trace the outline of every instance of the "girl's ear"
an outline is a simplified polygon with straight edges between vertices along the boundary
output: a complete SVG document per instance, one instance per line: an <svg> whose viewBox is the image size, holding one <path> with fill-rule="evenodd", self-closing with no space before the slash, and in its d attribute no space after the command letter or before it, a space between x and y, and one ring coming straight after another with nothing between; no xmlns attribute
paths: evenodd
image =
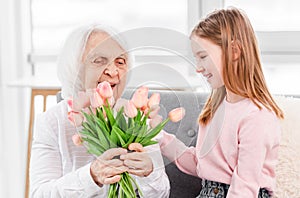
<svg viewBox="0 0 300 198"><path fill-rule="evenodd" d="M237 41L233 41L231 42L232 52L232 60L235 61L239 59L241 52L240 47Z"/></svg>

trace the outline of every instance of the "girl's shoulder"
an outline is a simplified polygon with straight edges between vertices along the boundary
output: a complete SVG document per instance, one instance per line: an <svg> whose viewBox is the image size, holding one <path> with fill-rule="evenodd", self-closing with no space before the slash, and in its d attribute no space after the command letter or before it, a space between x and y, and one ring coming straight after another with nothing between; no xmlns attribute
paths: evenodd
<svg viewBox="0 0 300 198"><path fill-rule="evenodd" d="M259 106L258 106L250 99L246 98L236 103L231 103L225 102L226 107L228 107L226 109L231 112L231 115L238 117L240 121L248 121L253 120L251 121L259 123L264 122L280 122L274 112L269 110L262 104L258 102L257 102Z"/></svg>

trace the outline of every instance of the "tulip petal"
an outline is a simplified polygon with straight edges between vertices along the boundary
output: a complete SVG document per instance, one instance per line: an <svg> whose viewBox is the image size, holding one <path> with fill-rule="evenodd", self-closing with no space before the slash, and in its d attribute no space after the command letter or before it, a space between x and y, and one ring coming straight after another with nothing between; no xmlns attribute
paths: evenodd
<svg viewBox="0 0 300 198"><path fill-rule="evenodd" d="M169 119L173 122L177 122L181 120L185 115L185 109L182 107L174 109L171 111L170 111L168 115Z"/></svg>
<svg viewBox="0 0 300 198"><path fill-rule="evenodd" d="M124 111L127 117L132 118L134 118L137 114L137 109L133 103L132 101L128 101L126 105L125 106Z"/></svg>
<svg viewBox="0 0 300 198"><path fill-rule="evenodd" d="M153 93L149 99L148 102L148 107L150 108L155 105L159 105L160 101L160 94L158 93Z"/></svg>
<svg viewBox="0 0 300 198"><path fill-rule="evenodd" d="M137 108L141 108L146 105L147 105L148 101L148 88L144 86L143 86L139 88L135 91L135 92L131 100L135 106Z"/></svg>
<svg viewBox="0 0 300 198"><path fill-rule="evenodd" d="M72 140L74 144L74 145L79 146L82 144L82 140L79 134L76 134L72 136Z"/></svg>
<svg viewBox="0 0 300 198"><path fill-rule="evenodd" d="M98 85L99 94L101 95L104 100L108 98L111 98L113 95L113 91L109 82L105 81L104 81L99 84Z"/></svg>
<svg viewBox="0 0 300 198"><path fill-rule="evenodd" d="M158 104L155 105L150 108L149 118L153 118L159 113L160 107Z"/></svg>
<svg viewBox="0 0 300 198"><path fill-rule="evenodd" d="M163 119L162 116L158 115L157 114L154 118L150 119L149 124L151 128L155 128L157 125L161 123Z"/></svg>

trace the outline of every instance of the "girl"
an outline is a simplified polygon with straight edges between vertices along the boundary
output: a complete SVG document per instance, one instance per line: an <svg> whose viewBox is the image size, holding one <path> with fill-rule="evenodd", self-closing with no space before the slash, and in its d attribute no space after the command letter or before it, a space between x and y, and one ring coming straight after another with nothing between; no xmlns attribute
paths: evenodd
<svg viewBox="0 0 300 198"><path fill-rule="evenodd" d="M198 197L203 198L223 197L232 198L247 198L270 197L275 188L275 175L274 171L277 158L280 134L280 126L278 118L283 119L283 113L274 101L267 88L261 65L258 46L253 29L246 14L235 8L224 10L219 10L210 14L195 27L191 34L192 50L197 62L196 71L206 78L212 89L211 93L199 117L199 130L196 148L186 146L172 135L164 132L163 137L160 141L162 153L175 162L182 171L202 178L202 189Z"/></svg>

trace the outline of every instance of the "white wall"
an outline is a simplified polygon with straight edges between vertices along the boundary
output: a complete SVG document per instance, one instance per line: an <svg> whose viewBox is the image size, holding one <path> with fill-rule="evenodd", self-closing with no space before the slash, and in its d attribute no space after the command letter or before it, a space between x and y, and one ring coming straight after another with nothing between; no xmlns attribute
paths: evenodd
<svg viewBox="0 0 300 198"><path fill-rule="evenodd" d="M0 184L0 197L23 197L24 184L24 174L25 146L26 139L25 132L26 125L24 119L26 110L24 106L25 93L24 90L10 87L6 85L14 79L17 79L24 75L24 66L26 59L23 52L24 48L24 45L21 38L24 33L20 22L22 17L22 13L20 9L22 2L21 0L7 0L5 1L0 1L0 113L0 155L1 159L0 168L0 173L1 177Z"/></svg>

